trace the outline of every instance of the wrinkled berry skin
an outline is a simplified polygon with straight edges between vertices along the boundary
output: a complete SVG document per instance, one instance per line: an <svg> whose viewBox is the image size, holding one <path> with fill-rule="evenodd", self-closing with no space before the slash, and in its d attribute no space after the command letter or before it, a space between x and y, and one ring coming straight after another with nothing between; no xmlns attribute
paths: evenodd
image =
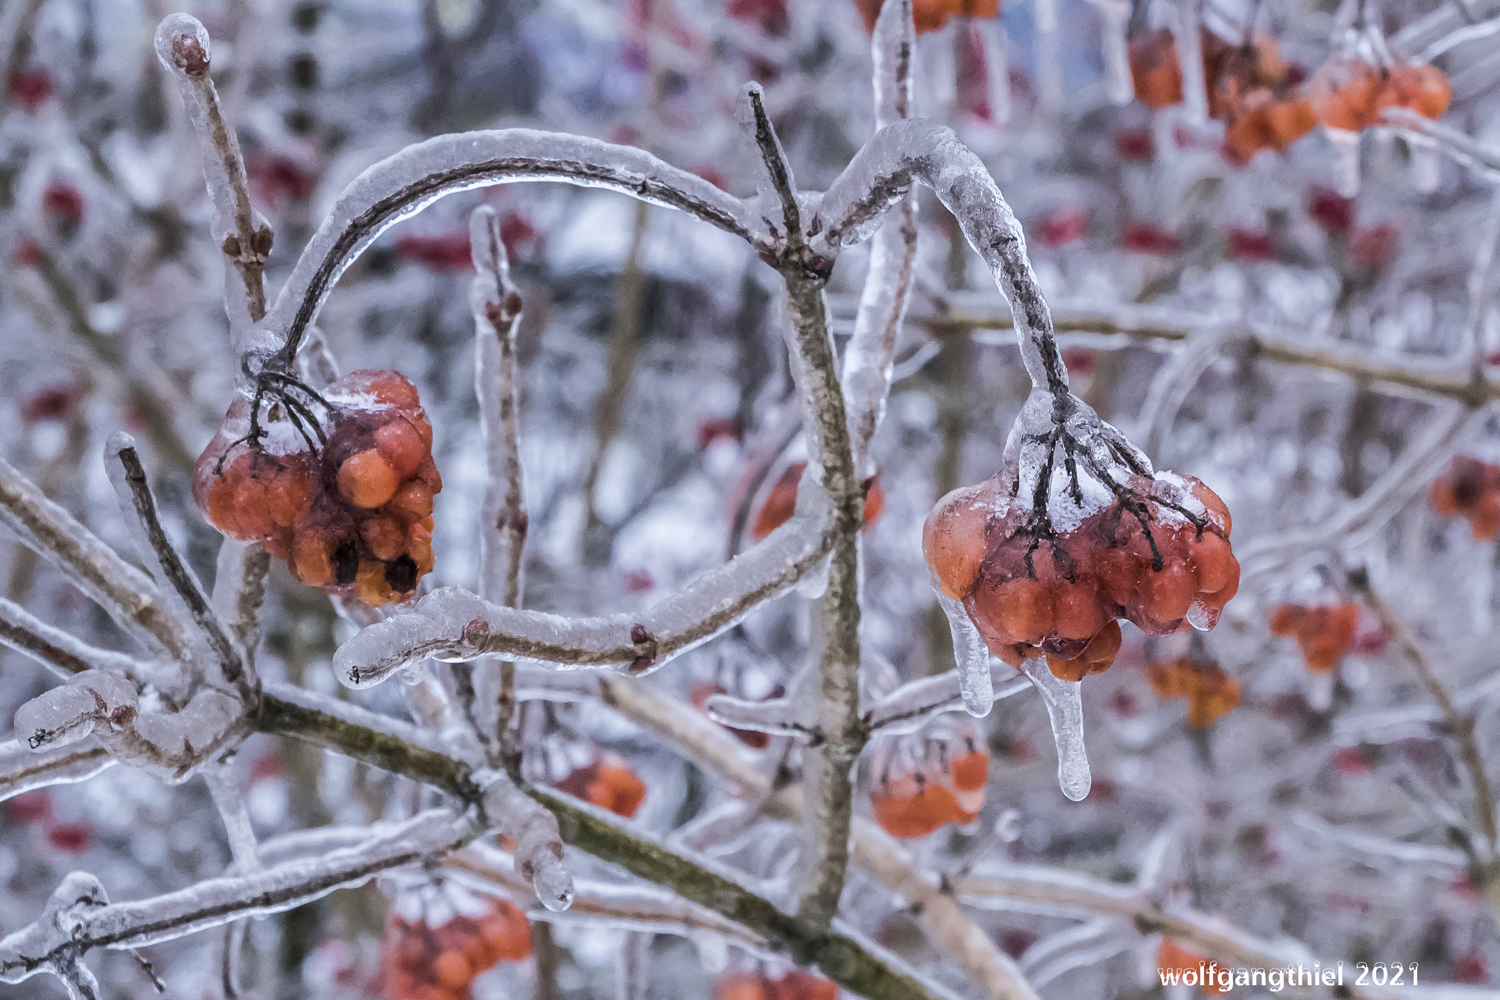
<svg viewBox="0 0 1500 1000"><path fill-rule="evenodd" d="M231 538L260 543L268 552L286 562L295 579L328 592L378 606L414 597L419 579L432 569L434 558L431 542L433 497L441 490L441 478L431 457L432 431L413 384L398 372L361 370L342 376L321 393L333 409L311 406L326 441L315 451L275 405L265 416L266 438L255 444L239 441L249 429L249 404L241 397L232 405L219 432L195 464L193 498L212 524Z"/></svg>
<svg viewBox="0 0 1500 1000"><path fill-rule="evenodd" d="M1031 510L1010 497L1009 478L1003 474L978 485L957 490L937 502L924 527L923 550L943 595L961 602L989 648L1012 666L1029 656L1046 655L1053 673L1068 681L1109 668L1122 640L1117 619L1125 618L1150 635L1166 635L1184 623L1210 630L1239 586L1239 566L1229 543L1230 515L1222 500L1197 479L1162 473L1153 478L1132 475L1125 484L1131 494L1085 516L1072 529L1037 528Z"/></svg>

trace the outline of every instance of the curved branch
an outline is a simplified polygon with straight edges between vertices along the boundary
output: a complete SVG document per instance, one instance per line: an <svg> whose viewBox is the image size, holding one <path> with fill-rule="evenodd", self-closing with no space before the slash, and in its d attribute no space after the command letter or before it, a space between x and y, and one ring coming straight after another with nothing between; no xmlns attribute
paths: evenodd
<svg viewBox="0 0 1500 1000"><path fill-rule="evenodd" d="M909 119L887 126L863 147L823 196L812 229L819 233L812 247L833 256L838 249L871 237L884 213L904 197L916 181L928 185L957 220L967 240L989 266L1001 291L1010 302L1025 365L1035 387L1046 390L1060 407L1068 404L1068 377L1053 335L1051 316L1028 258L1023 230L982 161L962 143L951 129L931 121Z"/></svg>
<svg viewBox="0 0 1500 1000"><path fill-rule="evenodd" d="M681 210L742 238L760 250L764 242L743 200L729 195L702 178L669 165L643 150L570 135L523 128L443 135L409 147L367 169L347 187L304 250L262 328L284 338L283 344L241 344L239 348L280 346L275 363L286 369L336 280L382 232L445 195L498 183L549 181L609 189L661 206Z"/></svg>

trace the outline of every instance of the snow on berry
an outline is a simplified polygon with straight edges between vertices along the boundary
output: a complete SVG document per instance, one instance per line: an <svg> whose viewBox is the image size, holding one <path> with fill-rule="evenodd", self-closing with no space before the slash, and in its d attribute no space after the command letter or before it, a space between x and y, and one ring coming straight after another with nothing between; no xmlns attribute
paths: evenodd
<svg viewBox="0 0 1500 1000"><path fill-rule="evenodd" d="M324 591L378 606L414 597L418 580L433 568L431 504L443 484L431 456L432 430L411 382L395 371L356 370L317 393L285 376L275 376L272 385L287 385L262 417L252 420L255 402L239 397L195 468L193 491L198 506L219 530L239 540L260 542L268 552L286 562L295 579Z"/></svg>

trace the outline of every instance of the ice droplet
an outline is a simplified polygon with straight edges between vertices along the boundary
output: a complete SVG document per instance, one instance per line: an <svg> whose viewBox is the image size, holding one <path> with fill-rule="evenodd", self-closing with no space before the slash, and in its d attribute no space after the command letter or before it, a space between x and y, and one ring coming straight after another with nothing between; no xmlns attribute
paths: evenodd
<svg viewBox="0 0 1500 1000"><path fill-rule="evenodd" d="M1091 784L1091 776L1084 743L1081 697L1081 682L1064 681L1054 676L1043 657L1024 659L1020 668L1040 693L1047 710L1057 749L1059 782L1064 795L1072 801L1081 801L1088 795Z"/></svg>
<svg viewBox="0 0 1500 1000"><path fill-rule="evenodd" d="M950 624L955 659L965 709L973 717L983 717L989 714L994 701L993 686L989 663L990 653L979 633L961 604L943 594L934 579L934 590Z"/></svg>
<svg viewBox="0 0 1500 1000"><path fill-rule="evenodd" d="M1358 195L1360 186L1360 134L1349 130L1324 127L1332 149L1333 184L1338 194L1345 198L1353 198Z"/></svg>
<svg viewBox="0 0 1500 1000"><path fill-rule="evenodd" d="M808 600L819 600L826 591L830 577L832 559L831 555L826 557L813 569L796 582L795 587L797 593Z"/></svg>

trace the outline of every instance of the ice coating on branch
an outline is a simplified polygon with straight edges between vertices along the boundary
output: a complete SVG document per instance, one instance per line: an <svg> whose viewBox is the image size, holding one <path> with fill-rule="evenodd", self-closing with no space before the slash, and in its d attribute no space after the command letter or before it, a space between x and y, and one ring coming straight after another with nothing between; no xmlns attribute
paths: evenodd
<svg viewBox="0 0 1500 1000"><path fill-rule="evenodd" d="M0 521L77 587L106 610L117 625L152 651L167 648L174 653L185 645L182 624L166 611L153 580L125 561L60 506L46 497L34 484L5 460L0 459Z"/></svg>
<svg viewBox="0 0 1500 1000"><path fill-rule="evenodd" d="M556 818L551 812L521 791L503 771L479 770L472 777L481 790L481 804L485 815L500 833L515 841L514 855L517 872L532 885L538 900L548 909L555 912L566 910L574 899L573 877L563 862L563 847Z"/></svg>
<svg viewBox="0 0 1500 1000"><path fill-rule="evenodd" d="M865 711L870 729L900 734L919 731L934 715L966 707L962 693L959 671L955 669L934 676L921 678L904 684L870 704ZM990 683L994 701L1006 699L1031 689L1030 681L1016 675L1015 670L1008 665L991 659Z"/></svg>
<svg viewBox="0 0 1500 1000"><path fill-rule="evenodd" d="M995 699L990 670L990 651L961 603L943 594L940 586L934 580L934 591L950 625L957 672L959 679L964 707L971 716L984 718L989 712Z"/></svg>
<svg viewBox="0 0 1500 1000"><path fill-rule="evenodd" d="M897 120L908 117L912 100L913 76L910 65L915 52L915 35L911 0L891 0L882 5L871 37L874 101L877 129L883 128Z"/></svg>
<svg viewBox="0 0 1500 1000"><path fill-rule="evenodd" d="M335 674L349 687L365 687L381 683L403 667L428 657L459 662L487 653L566 666L609 666L643 674L731 627L762 602L787 591L822 560L832 545L832 515L826 492L809 476L799 490L796 515L759 544L724 565L705 573L679 591L639 613L576 619L494 605L459 587L442 588L421 599L412 613L399 615L367 627L342 645L334 655Z"/></svg>
<svg viewBox="0 0 1500 1000"><path fill-rule="evenodd" d="M50 897L37 921L0 939L0 981L17 984L40 972L52 973L62 980L73 1000L94 1000L99 996L98 983L81 960L81 952L67 946L76 939L88 912L107 905L108 897L99 880L88 872L72 872L64 878Z"/></svg>
<svg viewBox="0 0 1500 1000"><path fill-rule="evenodd" d="M110 767L114 761L95 738L88 738L60 747L33 751L23 737L0 742L0 801L40 788L83 781Z"/></svg>
<svg viewBox="0 0 1500 1000"><path fill-rule="evenodd" d="M524 129L508 129L443 135L415 144L368 168L347 187L303 251L262 327L276 335L299 338L316 317L326 296L345 269L386 229L448 194L503 182L554 181L615 190L651 203L686 211L727 231L753 241L761 226L742 200L729 195L701 177L669 165L643 150L571 135Z"/></svg>
<svg viewBox="0 0 1500 1000"><path fill-rule="evenodd" d="M1083 721L1081 699L1081 682L1062 680L1054 676L1041 658L1023 660L1020 669L1037 689L1046 707L1057 750L1059 783L1064 795L1072 801L1081 801L1090 793L1091 777L1083 736Z"/></svg>
<svg viewBox="0 0 1500 1000"><path fill-rule="evenodd" d="M33 750L61 747L81 740L93 733L97 725L122 726L135 717L137 694L133 685L120 675L100 670L88 670L74 676L65 684L47 691L17 708L15 716L15 729Z"/></svg>

